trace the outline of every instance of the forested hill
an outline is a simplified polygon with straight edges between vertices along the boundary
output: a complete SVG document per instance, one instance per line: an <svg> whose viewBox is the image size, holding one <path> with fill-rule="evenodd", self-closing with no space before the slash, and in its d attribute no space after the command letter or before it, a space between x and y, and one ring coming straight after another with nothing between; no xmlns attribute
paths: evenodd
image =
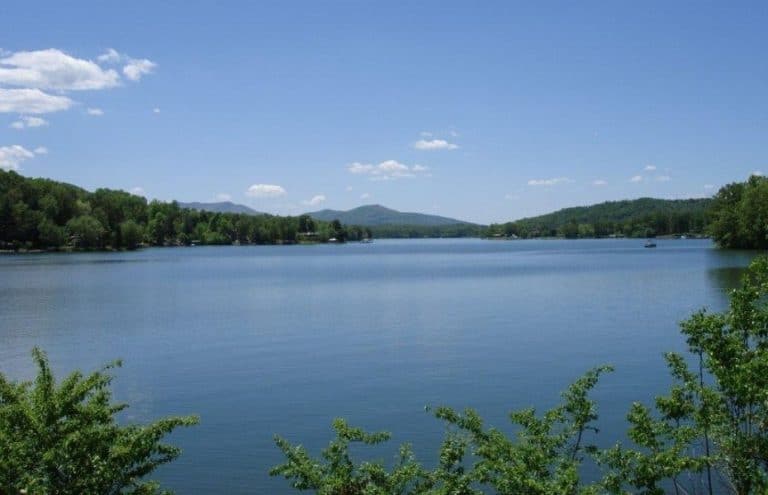
<svg viewBox="0 0 768 495"><path fill-rule="evenodd" d="M488 236L544 237L549 236L580 237L601 237L615 235L633 237L644 237L660 235L687 234L704 234L707 224L707 212L713 201L708 198L677 200L669 200L650 198L642 198L633 200L611 201L589 206L565 208L549 214L489 226Z"/></svg>
<svg viewBox="0 0 768 495"><path fill-rule="evenodd" d="M307 214L318 220L329 221L336 219L345 224L372 227L387 225L403 225L427 227L436 227L454 225L475 225L468 222L441 216L407 212L401 212L378 205L365 205L347 211L333 210L327 209Z"/></svg>
<svg viewBox="0 0 768 495"><path fill-rule="evenodd" d="M0 250L41 249L131 249L143 245L162 246L204 244L282 244L300 242L323 242L333 239L339 241L360 239L369 233L360 228L346 228L337 221L329 222L316 221L308 216L292 217L211 212L181 207L177 202L148 201L143 197L117 190L101 189L91 192L69 184L46 179L24 177L14 172L0 170Z"/></svg>
<svg viewBox="0 0 768 495"><path fill-rule="evenodd" d="M234 203L230 201L225 201L223 202L212 202L208 203L200 202L180 202L178 203L181 208L185 208L216 213L232 213L239 214L264 215L267 213L259 212L247 206Z"/></svg>

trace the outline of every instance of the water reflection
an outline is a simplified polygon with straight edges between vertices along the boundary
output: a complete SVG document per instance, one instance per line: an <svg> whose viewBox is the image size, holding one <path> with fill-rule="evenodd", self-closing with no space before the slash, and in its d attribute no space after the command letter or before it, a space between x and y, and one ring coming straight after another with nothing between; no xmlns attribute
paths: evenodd
<svg viewBox="0 0 768 495"><path fill-rule="evenodd" d="M749 264L761 252L748 250L736 251L729 251L714 249L710 252L709 267L706 272L709 285L724 308L728 303L728 293L733 289L738 288L741 284L741 279Z"/></svg>
<svg viewBox="0 0 768 495"><path fill-rule="evenodd" d="M741 283L741 279L746 270L746 267L721 267L717 268L708 269L707 274L714 288L717 288L723 291L724 297L726 297L728 291L739 287Z"/></svg>

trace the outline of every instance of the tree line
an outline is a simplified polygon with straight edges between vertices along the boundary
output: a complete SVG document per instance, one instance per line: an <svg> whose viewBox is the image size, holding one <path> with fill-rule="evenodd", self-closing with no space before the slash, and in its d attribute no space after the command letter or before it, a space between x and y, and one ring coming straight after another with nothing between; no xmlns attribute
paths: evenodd
<svg viewBox="0 0 768 495"><path fill-rule="evenodd" d="M628 406L626 439L614 439L610 448L598 447L599 423L597 404L590 396L601 375L613 369L603 365L587 372L562 393L560 404L540 413L531 407L509 413L516 432L511 436L498 429L487 427L474 409L459 411L443 406L429 411L448 428L431 469L417 460L408 444L401 447L394 463L357 459L365 446L383 443L391 437L387 432L369 433L338 418L333 423L336 436L318 457L278 436L274 440L286 459L270 471L270 475L284 477L294 489L325 495L541 495L708 494L762 495L768 492L768 285L768 257L755 258L737 289L731 292L729 309L717 314L701 310L680 324L688 345L689 355L669 353L665 356L671 379L670 389L649 405L638 401ZM177 458L181 450L161 440L177 427L196 425L197 417L171 417L146 425L120 424L115 416L128 405L112 403L110 388L112 365L89 375L75 372L57 384L45 354L36 349L32 352L39 371L34 382L12 382L0 374L0 495L28 493L74 494L168 494L147 477L159 466ZM584 466L595 468L600 474L586 479Z"/></svg>
<svg viewBox="0 0 768 495"><path fill-rule="evenodd" d="M376 238L412 239L417 238L451 238L480 237L484 231L484 227L478 225L462 223L443 225L435 226L390 224L373 226L369 227Z"/></svg>
<svg viewBox="0 0 768 495"><path fill-rule="evenodd" d="M325 222L315 220L306 215L295 217L218 213L182 208L175 202L148 201L143 197L118 190L100 189L90 192L73 185L40 178L26 178L14 172L0 170L0 249L58 249L63 247L85 249L135 249L141 245L162 246L201 244L209 245L238 243L247 244L275 244L358 240L373 235L363 227L345 227L339 221Z"/></svg>
<svg viewBox="0 0 768 495"><path fill-rule="evenodd" d="M566 208L549 214L500 224L491 224L485 233L486 237L532 238L541 237L588 238L613 237L651 237L669 235L706 235L709 218L710 199L665 200L650 198L642 198L635 200L613 201L585 207Z"/></svg>
<svg viewBox="0 0 768 495"><path fill-rule="evenodd" d="M375 236L381 238L465 237L516 238L562 237L566 238L649 237L672 235L710 236L723 248L768 249L768 179L754 175L747 182L727 184L712 199L664 200L648 198L603 203L586 207L567 208L549 214L485 227L471 224L432 226L400 225L344 226L337 220L326 222L304 215L298 217L208 212L180 207L176 202L148 201L142 197L118 190L100 189L90 192L73 185L41 178L26 178L12 171L0 171L0 249L134 249L142 245L157 246L204 244L288 244L302 242L357 241Z"/></svg>

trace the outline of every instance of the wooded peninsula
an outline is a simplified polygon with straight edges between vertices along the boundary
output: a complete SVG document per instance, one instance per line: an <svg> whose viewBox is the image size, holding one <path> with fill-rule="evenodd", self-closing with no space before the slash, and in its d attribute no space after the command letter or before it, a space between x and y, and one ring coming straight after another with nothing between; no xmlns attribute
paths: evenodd
<svg viewBox="0 0 768 495"><path fill-rule="evenodd" d="M481 237L492 239L640 237L675 236L710 237L722 248L766 249L768 241L768 178L754 175L745 182L725 185L711 198L668 200L649 198L607 202L595 205L563 209L549 214L486 226L466 222L429 224L427 215L403 214L418 218L419 224L344 225L337 219L320 219L308 214L297 216L217 212L182 207L176 202L151 201L124 191L101 188L91 192L76 186L43 178L28 178L11 171L0 171L0 250L133 249L143 246L169 246L255 244L285 244L357 241L370 238ZM378 205L356 209L385 210Z"/></svg>
<svg viewBox="0 0 768 495"><path fill-rule="evenodd" d="M134 249L140 246L222 245L235 243L252 244L290 244L302 242L342 242L370 237L371 233L360 227L345 227L337 221L323 222L304 215L298 217L225 213L216 213L180 207L177 202L148 201L143 197L119 190L101 189L91 192L73 185L41 178L27 178L11 171L7 172L0 170L0 249L11 250L28 249Z"/></svg>

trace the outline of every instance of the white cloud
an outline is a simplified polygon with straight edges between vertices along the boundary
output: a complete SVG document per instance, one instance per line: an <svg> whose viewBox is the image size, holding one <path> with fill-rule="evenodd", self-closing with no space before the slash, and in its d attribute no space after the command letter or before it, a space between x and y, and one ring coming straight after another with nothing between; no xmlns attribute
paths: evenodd
<svg viewBox="0 0 768 495"><path fill-rule="evenodd" d="M513 200L515 201L520 199L520 195L516 194L509 193L504 196L504 199L509 200Z"/></svg>
<svg viewBox="0 0 768 495"><path fill-rule="evenodd" d="M0 88L0 113L38 114L49 113L66 110L74 104L72 100L64 96L60 96L50 95L38 89L8 89Z"/></svg>
<svg viewBox="0 0 768 495"><path fill-rule="evenodd" d="M48 125L48 121L42 118L38 117L32 117L26 116L28 117L22 117L22 121L23 119L26 123L26 127L38 127Z"/></svg>
<svg viewBox="0 0 768 495"><path fill-rule="evenodd" d="M418 164L410 167L395 160L387 160L376 165L357 162L348 165L347 170L351 173L361 175L368 175L371 180L391 180L403 178L414 177L418 175L425 176L430 176L426 173L430 168Z"/></svg>
<svg viewBox="0 0 768 495"><path fill-rule="evenodd" d="M655 177L655 180L658 182L667 182L671 180L671 177L667 175L663 175Z"/></svg>
<svg viewBox="0 0 768 495"><path fill-rule="evenodd" d="M354 190L355 189L351 186L346 186L345 190L348 192L350 192Z"/></svg>
<svg viewBox="0 0 768 495"><path fill-rule="evenodd" d="M39 117L27 116L21 116L19 120L14 122L10 126L13 128L18 129L33 128L46 126L50 123L44 119Z"/></svg>
<svg viewBox="0 0 768 495"><path fill-rule="evenodd" d="M551 186L563 183L569 183L574 181L566 177L555 177L557 178L543 179L533 179L528 181L528 186Z"/></svg>
<svg viewBox="0 0 768 495"><path fill-rule="evenodd" d="M634 175L630 180L630 182L637 183L641 182L643 181L643 177L640 175Z"/></svg>
<svg viewBox="0 0 768 495"><path fill-rule="evenodd" d="M421 137L428 138L433 137L433 133L428 131L424 131L420 132L420 134Z"/></svg>
<svg viewBox="0 0 768 495"><path fill-rule="evenodd" d="M129 59L128 63L123 68L123 72L126 77L132 81L139 81L144 75L149 74L153 71L157 64L147 59Z"/></svg>
<svg viewBox="0 0 768 495"><path fill-rule="evenodd" d="M457 149L460 147L457 145L449 142L445 140L440 139L426 140L422 139L417 141L413 144L413 148L420 150L452 150Z"/></svg>
<svg viewBox="0 0 768 495"><path fill-rule="evenodd" d="M104 113L102 109L98 108L87 108L86 113L91 116L102 116Z"/></svg>
<svg viewBox="0 0 768 495"><path fill-rule="evenodd" d="M262 184L255 184L250 186L246 192L247 196L258 198L273 198L285 195L287 191L282 187L278 185Z"/></svg>
<svg viewBox="0 0 768 495"><path fill-rule="evenodd" d="M123 58L121 54L114 49L110 47L105 53L97 57L97 60L102 63L113 64L120 62Z"/></svg>
<svg viewBox="0 0 768 495"><path fill-rule="evenodd" d="M50 113L69 109L75 102L64 94L70 91L102 90L120 86L122 79L117 69L103 67L91 60L74 57L58 49L51 48L37 51L21 51L13 53L0 51L0 113L17 113L25 115ZM123 69L126 78L135 81L154 70L156 63L146 59L131 59L112 49L97 57L99 63L109 64L125 61ZM15 128L35 127L20 120L11 125ZM89 109L85 111L90 115L101 115L101 109Z"/></svg>
<svg viewBox="0 0 768 495"><path fill-rule="evenodd" d="M595 186L603 186L607 185L607 181L602 179L597 179L599 180L595 180L591 183Z"/></svg>
<svg viewBox="0 0 768 495"><path fill-rule="evenodd" d="M369 199L371 196L368 192L361 194L360 197L361 200Z"/></svg>
<svg viewBox="0 0 768 495"><path fill-rule="evenodd" d="M41 155L48 154L48 150L46 147L40 146L38 147L36 147L33 151L33 153L37 155Z"/></svg>
<svg viewBox="0 0 768 495"><path fill-rule="evenodd" d="M712 190L714 187L714 185L710 184L706 184L702 187L707 190Z"/></svg>
<svg viewBox="0 0 768 495"><path fill-rule="evenodd" d="M357 174L364 174L371 173L375 169L374 165L370 164L364 164L359 162L355 162L350 164L347 168L350 173Z"/></svg>
<svg viewBox="0 0 768 495"><path fill-rule="evenodd" d="M57 49L47 49L37 51L17 52L0 59L0 84L17 87L59 91L74 90L98 90L118 86L120 79L119 74L113 69L104 69L97 64L89 60L75 58Z"/></svg>
<svg viewBox="0 0 768 495"><path fill-rule="evenodd" d="M156 108L153 108L152 112L155 114L159 114L161 112L160 108L154 107Z"/></svg>
<svg viewBox="0 0 768 495"><path fill-rule="evenodd" d="M19 145L13 145L9 146L0 146L0 169L11 170L19 170L22 162L34 158L35 153Z"/></svg>
<svg viewBox="0 0 768 495"><path fill-rule="evenodd" d="M142 196L146 196L145 190L141 187L138 186L131 188L129 192L134 195Z"/></svg>
<svg viewBox="0 0 768 495"><path fill-rule="evenodd" d="M758 176L763 176L763 172L759 170L758 170L751 172L750 176L751 175Z"/></svg>
<svg viewBox="0 0 768 495"><path fill-rule="evenodd" d="M54 91L59 92L89 90L102 90L120 85L120 75L116 70L104 68L93 61L74 57L60 50L51 48L42 50L0 54L0 109L0 113L40 114L68 110L74 103L68 96L50 94L43 91ZM127 79L138 80L144 74L151 72L156 65L148 60L129 59L124 69ZM104 63L115 63L124 57L117 52L111 49L96 59ZM14 123L15 128L35 127L20 120L21 124ZM91 115L100 115L90 110L86 111Z"/></svg>
<svg viewBox="0 0 768 495"><path fill-rule="evenodd" d="M653 171L657 170L657 167L654 165L649 165L651 164L647 165L644 168L645 171Z"/></svg>
<svg viewBox="0 0 768 495"><path fill-rule="evenodd" d="M217 201L219 201L226 202L231 201L232 198L230 194L224 193L217 193L215 197Z"/></svg>
<svg viewBox="0 0 768 495"><path fill-rule="evenodd" d="M373 172L381 175L395 177L410 176L412 175L408 166L401 163L395 160L386 160L378 165Z"/></svg>
<svg viewBox="0 0 768 495"><path fill-rule="evenodd" d="M321 194L312 197L311 199L302 201L302 204L311 206L315 206L320 204L326 201L326 196Z"/></svg>

